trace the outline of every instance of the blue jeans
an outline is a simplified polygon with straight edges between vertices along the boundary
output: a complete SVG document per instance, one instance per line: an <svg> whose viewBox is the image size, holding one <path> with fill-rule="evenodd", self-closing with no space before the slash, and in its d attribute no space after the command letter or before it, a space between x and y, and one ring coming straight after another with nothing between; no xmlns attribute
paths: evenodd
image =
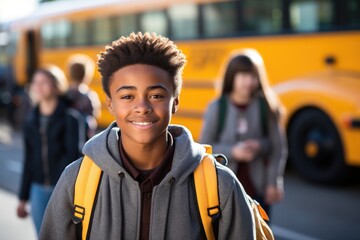
<svg viewBox="0 0 360 240"><path fill-rule="evenodd" d="M54 188L53 186L44 186L36 183L32 183L31 187L30 196L31 214L38 234L39 236L42 221L45 211L46 207Z"/></svg>

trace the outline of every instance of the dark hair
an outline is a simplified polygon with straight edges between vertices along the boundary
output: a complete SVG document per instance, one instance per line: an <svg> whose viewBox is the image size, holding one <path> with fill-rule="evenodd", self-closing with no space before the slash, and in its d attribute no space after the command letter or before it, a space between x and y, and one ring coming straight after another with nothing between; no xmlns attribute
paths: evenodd
<svg viewBox="0 0 360 240"><path fill-rule="evenodd" d="M159 35L139 32L138 34L132 33L127 37L122 37L117 40L112 42L112 44L105 47L105 51L98 53L98 63L99 71L102 77L102 85L106 94L110 97L109 84L110 79L113 73L126 66L136 64L144 64L156 66L168 72L174 82L174 94L176 97L180 93L182 82L182 72L186 62L185 55L177 47L174 43L167 38Z"/></svg>
<svg viewBox="0 0 360 240"><path fill-rule="evenodd" d="M39 68L35 71L34 75L38 73L44 74L45 76L51 80L52 84L56 87L56 77L48 70L44 68ZM31 80L32 83L33 79L33 77Z"/></svg>
<svg viewBox="0 0 360 240"><path fill-rule="evenodd" d="M250 58L244 55L240 55L235 57L229 62L225 72L222 90L221 95L225 95L231 93L233 89L233 86L235 75L240 72L243 72L255 74L257 76L258 76L258 72L256 67L252 61L251 62Z"/></svg>
<svg viewBox="0 0 360 240"><path fill-rule="evenodd" d="M85 65L81 63L74 63L70 65L70 69L69 69L71 80L75 81L80 83L83 82L85 75Z"/></svg>

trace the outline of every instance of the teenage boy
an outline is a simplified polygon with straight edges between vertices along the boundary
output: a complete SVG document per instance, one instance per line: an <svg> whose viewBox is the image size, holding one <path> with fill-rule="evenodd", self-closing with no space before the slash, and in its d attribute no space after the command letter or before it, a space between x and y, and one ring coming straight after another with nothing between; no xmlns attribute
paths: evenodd
<svg viewBox="0 0 360 240"><path fill-rule="evenodd" d="M170 125L171 115L175 113L179 105L179 95L182 83L182 73L186 60L183 54L172 41L164 37L153 34L132 33L129 37L122 37L108 46L99 55L98 65L102 78L103 88L107 96L106 102L109 110L116 120L107 129L90 139L83 148L83 153L91 158L103 171L96 199L88 239L205 239L194 188L193 173L201 161L205 153L203 146L194 142L190 132L184 126ZM234 174L226 167L216 163L218 178L221 215L218 224L218 239L254 239L255 229L252 214L244 190ZM72 220L74 208L73 203L74 185L82 159L80 159L67 167L56 187L47 208L41 231L40 239L76 239L76 227Z"/></svg>

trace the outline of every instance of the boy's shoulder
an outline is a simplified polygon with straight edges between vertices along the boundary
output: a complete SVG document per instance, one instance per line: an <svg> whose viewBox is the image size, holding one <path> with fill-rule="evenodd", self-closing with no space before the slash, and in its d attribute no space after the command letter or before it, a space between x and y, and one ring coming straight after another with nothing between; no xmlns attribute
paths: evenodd
<svg viewBox="0 0 360 240"><path fill-rule="evenodd" d="M61 177L66 179L64 180L72 180L76 179L78 172L80 168L81 163L83 159L83 157L81 157L79 158L68 165L64 170L62 174L63 176Z"/></svg>
<svg viewBox="0 0 360 240"><path fill-rule="evenodd" d="M242 187L236 176L233 171L229 168L217 162L216 164L216 168L218 179L219 192L220 198L227 199L230 194L234 192L238 192Z"/></svg>
<svg viewBox="0 0 360 240"><path fill-rule="evenodd" d="M216 162L216 167L219 181L221 181L225 182L229 184L233 184L238 181L236 176L232 170L226 166L218 162Z"/></svg>
<svg viewBox="0 0 360 240"><path fill-rule="evenodd" d="M72 201L75 184L80 167L83 157L80 157L80 158L74 161L67 166L63 171L55 187L54 191L54 195L56 195L56 201L62 201L61 199L71 202Z"/></svg>

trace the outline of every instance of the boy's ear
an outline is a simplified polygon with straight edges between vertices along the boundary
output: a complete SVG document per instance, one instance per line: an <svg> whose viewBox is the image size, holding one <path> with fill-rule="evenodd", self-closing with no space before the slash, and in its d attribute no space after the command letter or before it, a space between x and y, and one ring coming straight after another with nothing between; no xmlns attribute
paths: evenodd
<svg viewBox="0 0 360 240"><path fill-rule="evenodd" d="M106 104L110 113L113 115L114 115L114 111L112 101L110 98L111 97L106 96Z"/></svg>
<svg viewBox="0 0 360 240"><path fill-rule="evenodd" d="M179 98L177 97L175 97L173 102L172 109L172 114L175 114L178 108L179 102Z"/></svg>

